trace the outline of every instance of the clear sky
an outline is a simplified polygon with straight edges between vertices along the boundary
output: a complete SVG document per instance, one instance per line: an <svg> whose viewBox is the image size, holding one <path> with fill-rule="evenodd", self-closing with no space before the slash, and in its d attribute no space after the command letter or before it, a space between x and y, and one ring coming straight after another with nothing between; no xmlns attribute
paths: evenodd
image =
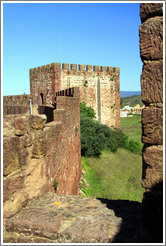
<svg viewBox="0 0 166 246"><path fill-rule="evenodd" d="M140 3L114 3L110 2L104 3L59 3L55 2L49 3L27 3L23 2L15 3L3 3L3 95L9 95L30 94L29 69L55 62L91 65L109 66L116 67L120 67L120 91L134 91L141 90L140 85L140 77L142 70L142 63L140 58L139 45L139 26L141 23L139 13Z"/></svg>

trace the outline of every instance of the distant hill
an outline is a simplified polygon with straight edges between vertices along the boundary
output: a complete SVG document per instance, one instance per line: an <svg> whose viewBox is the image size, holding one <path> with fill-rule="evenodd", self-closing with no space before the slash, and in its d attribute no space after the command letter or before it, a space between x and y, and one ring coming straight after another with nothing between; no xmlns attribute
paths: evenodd
<svg viewBox="0 0 166 246"><path fill-rule="evenodd" d="M143 102L141 100L141 95L134 95L136 96L126 97L122 97L120 100L120 107L122 108L127 105L131 106L129 107L134 107L135 105L140 104L140 106L143 106Z"/></svg>
<svg viewBox="0 0 166 246"><path fill-rule="evenodd" d="M120 91L120 95L121 99L123 97L130 97L136 95L141 95L141 91Z"/></svg>

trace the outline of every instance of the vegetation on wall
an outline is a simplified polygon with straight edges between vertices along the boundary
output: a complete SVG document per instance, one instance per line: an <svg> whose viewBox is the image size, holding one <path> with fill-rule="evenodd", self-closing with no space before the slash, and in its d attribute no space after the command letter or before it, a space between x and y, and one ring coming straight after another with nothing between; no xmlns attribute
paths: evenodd
<svg viewBox="0 0 166 246"><path fill-rule="evenodd" d="M90 108L92 107L88 107L87 108L86 103L82 102L80 104L80 113L87 117L92 118L93 119L97 117L95 117L95 113L94 109Z"/></svg>
<svg viewBox="0 0 166 246"><path fill-rule="evenodd" d="M55 177L53 186L56 192L57 188L57 187L59 183L57 181Z"/></svg>

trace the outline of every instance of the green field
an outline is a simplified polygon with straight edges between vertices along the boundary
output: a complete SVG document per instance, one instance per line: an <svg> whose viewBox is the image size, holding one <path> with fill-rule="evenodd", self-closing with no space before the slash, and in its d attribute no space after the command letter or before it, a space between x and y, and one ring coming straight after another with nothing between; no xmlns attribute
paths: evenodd
<svg viewBox="0 0 166 246"><path fill-rule="evenodd" d="M138 154L132 153L131 151L121 148L114 153L110 151L103 151L99 158L86 157L82 157L82 162L84 173L84 180L81 189L84 192L85 196L92 196L100 198L117 199L124 199L128 200L141 202L143 195L144 189L141 185L142 173L142 156ZM141 115L135 115L130 118L121 118L121 128L124 133L128 136L129 140L133 140L142 144L141 141Z"/></svg>
<svg viewBox="0 0 166 246"><path fill-rule="evenodd" d="M121 128L124 133L129 137L129 140L133 140L137 142L141 143L141 136L142 132L141 125L141 115L133 115L133 117L123 117L125 118L121 117L120 120Z"/></svg>
<svg viewBox="0 0 166 246"><path fill-rule="evenodd" d="M88 183L83 182L83 185L81 189L85 194L85 196L91 196L100 198L117 199L122 199L141 202L144 190L141 186L142 169L142 165L141 156L130 152L130 151L123 149L118 149L117 153L113 153L109 151L103 151L101 156L98 158L93 158L83 157L82 160L83 169L85 173L84 175L85 179Z"/></svg>

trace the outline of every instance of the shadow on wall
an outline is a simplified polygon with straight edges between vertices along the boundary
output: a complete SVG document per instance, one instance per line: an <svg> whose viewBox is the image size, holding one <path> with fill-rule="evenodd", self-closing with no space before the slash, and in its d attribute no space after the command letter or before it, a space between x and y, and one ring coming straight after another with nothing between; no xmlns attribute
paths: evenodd
<svg viewBox="0 0 166 246"><path fill-rule="evenodd" d="M108 208L114 210L116 216L122 218L122 222L121 227L119 232L111 243L163 243L163 195L161 187L163 187L163 182L160 182L151 189L151 191L144 193L143 199L142 203L134 201L124 200L113 200L98 198L102 203L105 203ZM155 199L157 195L158 199ZM142 233L143 230L144 236Z"/></svg>

